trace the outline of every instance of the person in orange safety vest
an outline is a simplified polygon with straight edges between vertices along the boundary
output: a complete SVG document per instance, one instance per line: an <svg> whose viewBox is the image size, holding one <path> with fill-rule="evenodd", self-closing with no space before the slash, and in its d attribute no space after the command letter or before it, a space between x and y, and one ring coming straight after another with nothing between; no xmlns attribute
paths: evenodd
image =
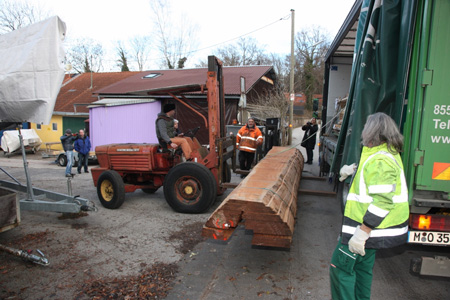
<svg viewBox="0 0 450 300"><path fill-rule="evenodd" d="M253 118L249 118L246 125L241 128L238 132L236 139L236 146L239 150L239 161L241 170L250 170L251 166L252 165L257 147L261 145L263 141L263 137L260 129L256 126ZM241 175L241 179L245 177L244 175Z"/></svg>

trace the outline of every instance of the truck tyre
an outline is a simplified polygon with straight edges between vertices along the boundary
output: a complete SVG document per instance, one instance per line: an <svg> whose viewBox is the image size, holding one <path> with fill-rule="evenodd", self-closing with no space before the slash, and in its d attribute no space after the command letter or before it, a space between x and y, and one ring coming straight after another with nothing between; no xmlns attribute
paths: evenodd
<svg viewBox="0 0 450 300"><path fill-rule="evenodd" d="M103 171L98 180L97 187L97 192L99 199L101 203L105 208L112 209L116 209L120 207L123 203L125 199L125 193L124 184L122 179L120 175L115 171L111 170Z"/></svg>
<svg viewBox="0 0 450 300"><path fill-rule="evenodd" d="M165 178L164 183L164 193L166 201L172 208L174 210L181 213L201 213L208 209L215 201L217 192L217 186L215 178L211 171L206 167L198 163L190 162L185 162L177 165L171 169Z"/></svg>
<svg viewBox="0 0 450 300"><path fill-rule="evenodd" d="M142 188L144 189L140 189L145 193L148 194L152 194L156 192L158 189L159 188Z"/></svg>
<svg viewBox="0 0 450 300"><path fill-rule="evenodd" d="M58 165L63 167L67 165L67 158L65 154L60 154L57 159L57 161Z"/></svg>
<svg viewBox="0 0 450 300"><path fill-rule="evenodd" d="M350 184L345 182L340 182L338 185L338 190L337 197L341 207L341 211L343 215L344 213L346 202L350 187Z"/></svg>
<svg viewBox="0 0 450 300"><path fill-rule="evenodd" d="M65 153L63 153L59 155L57 159L57 163L58 165L63 167L67 166L67 158ZM75 156L74 154L72 167L77 167L78 165L78 159L75 158Z"/></svg>

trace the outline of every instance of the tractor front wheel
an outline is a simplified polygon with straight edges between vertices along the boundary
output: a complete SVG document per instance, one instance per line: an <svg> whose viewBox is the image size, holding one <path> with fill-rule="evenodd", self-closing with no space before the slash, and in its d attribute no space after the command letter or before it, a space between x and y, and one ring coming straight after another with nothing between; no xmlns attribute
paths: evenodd
<svg viewBox="0 0 450 300"><path fill-rule="evenodd" d="M215 201L217 193L217 186L215 178L211 171L208 168L201 164L192 162L185 162L177 165L170 170L164 181L164 193L166 201L172 208L174 210L181 213L201 213L207 210Z"/></svg>
<svg viewBox="0 0 450 300"><path fill-rule="evenodd" d="M120 175L115 171L111 170L103 171L98 180L97 187L97 192L99 199L101 203L105 208L112 209L116 209L120 207L123 203L125 199L125 193L124 184L122 179Z"/></svg>

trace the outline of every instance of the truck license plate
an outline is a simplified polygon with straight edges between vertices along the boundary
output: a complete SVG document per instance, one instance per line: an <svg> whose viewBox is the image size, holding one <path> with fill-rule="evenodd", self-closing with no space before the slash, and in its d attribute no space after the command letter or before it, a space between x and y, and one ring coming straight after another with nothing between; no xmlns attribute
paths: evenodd
<svg viewBox="0 0 450 300"><path fill-rule="evenodd" d="M408 236L408 243L430 244L439 245L450 245L450 233L440 232L436 232L414 231L409 231Z"/></svg>

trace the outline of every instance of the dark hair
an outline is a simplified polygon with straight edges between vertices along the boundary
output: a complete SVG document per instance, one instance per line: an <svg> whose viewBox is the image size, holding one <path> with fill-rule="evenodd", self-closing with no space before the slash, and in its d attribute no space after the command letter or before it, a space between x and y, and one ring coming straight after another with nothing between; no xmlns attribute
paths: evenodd
<svg viewBox="0 0 450 300"><path fill-rule="evenodd" d="M164 113L166 113L170 111L175 110L175 104L173 104L169 103L169 104L164 105L163 110Z"/></svg>

